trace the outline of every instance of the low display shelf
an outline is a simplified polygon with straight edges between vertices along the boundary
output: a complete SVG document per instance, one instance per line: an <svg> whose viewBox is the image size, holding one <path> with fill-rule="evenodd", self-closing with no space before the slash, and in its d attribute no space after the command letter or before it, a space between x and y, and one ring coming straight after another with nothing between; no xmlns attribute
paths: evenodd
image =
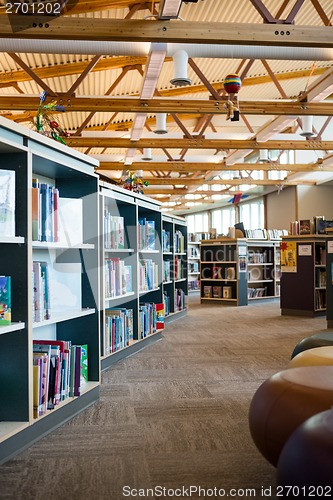
<svg viewBox="0 0 333 500"><path fill-rule="evenodd" d="M266 240L260 241L248 240L244 238L220 238L212 240L205 240L201 242L200 278L201 290L200 297L201 303L209 301L219 301L223 304L230 303L234 305L247 305L250 300L268 298L274 298L278 296L277 291L276 270L278 265L277 260L279 254L276 250L280 242Z"/></svg>

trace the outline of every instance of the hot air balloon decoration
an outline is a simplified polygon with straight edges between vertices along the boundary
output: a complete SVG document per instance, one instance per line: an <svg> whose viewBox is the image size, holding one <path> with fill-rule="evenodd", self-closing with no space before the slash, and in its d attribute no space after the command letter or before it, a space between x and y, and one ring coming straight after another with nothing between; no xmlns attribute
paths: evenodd
<svg viewBox="0 0 333 500"><path fill-rule="evenodd" d="M56 101L52 101L48 104L45 103L46 99L48 95L47 92L43 91L40 96L40 102L38 107L35 121L35 125L37 132L46 136L50 137L59 142L66 144L64 137L69 137L68 132L63 128L55 118L54 115L55 112L64 112L66 108L62 105L58 105Z"/></svg>
<svg viewBox="0 0 333 500"><path fill-rule="evenodd" d="M223 83L225 92L229 95L229 97L225 104L225 108L227 109L227 120L230 119L230 121L239 121L239 116L238 93L241 88L241 83L242 85L241 78L236 74L231 74L226 76Z"/></svg>

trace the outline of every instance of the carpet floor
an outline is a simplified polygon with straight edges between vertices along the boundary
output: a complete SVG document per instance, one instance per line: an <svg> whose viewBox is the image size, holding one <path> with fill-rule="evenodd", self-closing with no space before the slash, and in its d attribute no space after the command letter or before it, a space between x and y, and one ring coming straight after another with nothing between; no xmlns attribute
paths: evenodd
<svg viewBox="0 0 333 500"><path fill-rule="evenodd" d="M99 401L89 408L0 467L0 500L41 500L45 498L61 500L120 500L126 498L222 498L222 489L235 498L264 498L263 489L270 498L274 498L275 470L259 453L252 442L248 427L248 411L252 396L262 382L276 372L285 369L294 346L304 337L326 329L326 318L304 318L280 315L279 301L254 301L247 307L239 307L199 304L198 297L192 296L187 316L166 326L162 340L119 362L103 374ZM220 490L220 496L213 496L214 488Z"/></svg>

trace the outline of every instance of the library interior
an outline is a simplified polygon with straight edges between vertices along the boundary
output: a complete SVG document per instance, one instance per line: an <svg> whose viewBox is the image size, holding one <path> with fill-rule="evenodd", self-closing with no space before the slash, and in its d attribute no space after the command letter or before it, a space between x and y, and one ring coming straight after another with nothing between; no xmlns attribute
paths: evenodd
<svg viewBox="0 0 333 500"><path fill-rule="evenodd" d="M164 498L316 498L333 497L333 66L333 0L67 0L0 0L0 498L4 500L39 500L43 498L118 500L125 497Z"/></svg>

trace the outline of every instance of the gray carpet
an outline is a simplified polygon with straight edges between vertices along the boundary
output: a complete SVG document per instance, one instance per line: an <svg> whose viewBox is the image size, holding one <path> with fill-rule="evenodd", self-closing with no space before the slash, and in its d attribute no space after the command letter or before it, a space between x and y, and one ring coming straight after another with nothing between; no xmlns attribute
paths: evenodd
<svg viewBox="0 0 333 500"><path fill-rule="evenodd" d="M275 487L275 470L258 452L249 435L247 414L251 399L258 386L273 373L285 369L295 344L305 336L326 329L326 318L301 318L281 316L278 301L253 302L247 307L234 307L214 305L199 305L198 297L193 297L187 317L168 325L161 341L120 362L103 374L100 401L10 461L0 467L0 500L40 500L45 498L63 500L119 500L125 498L212 498L213 489L256 489L256 495L251 498L262 498L261 488ZM175 489L191 487L207 488L190 496ZM153 492L134 491L129 496L129 489L140 489L159 487ZM241 493L233 498L245 498L246 492ZM172 490L163 496L164 488Z"/></svg>

